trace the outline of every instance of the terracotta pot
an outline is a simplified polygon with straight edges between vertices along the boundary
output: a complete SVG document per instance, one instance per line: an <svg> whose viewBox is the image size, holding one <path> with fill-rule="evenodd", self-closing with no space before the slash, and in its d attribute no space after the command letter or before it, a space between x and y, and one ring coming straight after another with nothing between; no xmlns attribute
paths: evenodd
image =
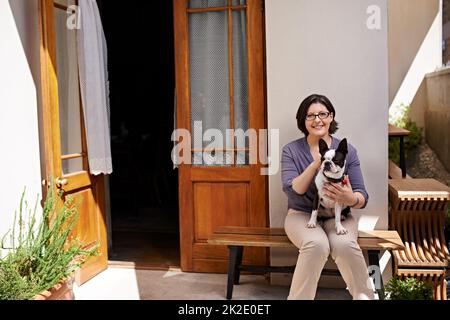
<svg viewBox="0 0 450 320"><path fill-rule="evenodd" d="M68 279L70 280L63 281L54 286L52 289L43 291L34 298L34 300L74 300L74 295L72 287L73 281L72 279Z"/></svg>

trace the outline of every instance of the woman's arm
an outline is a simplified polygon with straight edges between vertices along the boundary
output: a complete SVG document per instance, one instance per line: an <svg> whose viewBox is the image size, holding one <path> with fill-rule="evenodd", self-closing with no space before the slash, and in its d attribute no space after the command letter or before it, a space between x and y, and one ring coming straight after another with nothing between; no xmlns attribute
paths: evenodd
<svg viewBox="0 0 450 320"><path fill-rule="evenodd" d="M294 190L295 191L299 194L305 194L311 184L315 174L320 167L321 163L320 159L318 159L311 163L302 173L292 180L292 186Z"/></svg>
<svg viewBox="0 0 450 320"><path fill-rule="evenodd" d="M292 189L296 193L300 195L304 195L307 191L313 179L315 174L321 163L319 159L312 163L301 172L301 168L298 168L295 162L291 151L289 147L285 146L283 149L282 154L281 165L282 173L283 191L288 192Z"/></svg>
<svg viewBox="0 0 450 320"><path fill-rule="evenodd" d="M357 205L352 206L352 208L359 209L365 207L366 203L365 197L359 192L354 192L353 194L355 195L355 199L357 198L358 200ZM354 204L350 204L350 206L352 205Z"/></svg>
<svg viewBox="0 0 450 320"><path fill-rule="evenodd" d="M367 204L369 197L365 187L364 180L361 170L360 162L357 153L356 149L352 147L353 151L351 157L349 157L348 171L348 175L350 182L350 186L357 197L358 195L359 203L353 208L359 209L364 208Z"/></svg>

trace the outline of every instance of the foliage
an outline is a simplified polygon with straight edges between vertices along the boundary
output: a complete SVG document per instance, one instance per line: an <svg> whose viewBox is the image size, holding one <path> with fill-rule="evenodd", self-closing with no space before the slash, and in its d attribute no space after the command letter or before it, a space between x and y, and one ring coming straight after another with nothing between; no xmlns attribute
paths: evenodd
<svg viewBox="0 0 450 320"><path fill-rule="evenodd" d="M410 106L402 104L399 110L400 110L399 115L395 118L390 118L390 123L397 127L406 129L412 132L405 139L404 145L405 151L405 157L407 157L409 152L419 145L422 140L422 133L423 129L418 127L416 123L410 120L409 116L410 110ZM399 160L400 150L399 143L398 139L392 139L389 143L389 158L396 163L399 164Z"/></svg>
<svg viewBox="0 0 450 320"><path fill-rule="evenodd" d="M25 224L23 217L25 190L22 194L20 205L18 222L15 214L11 237L12 248L4 258L0 260L0 300L13 300L32 299L41 292L51 288L60 282L71 277L76 270L90 257L98 254L98 245L84 250L83 245L71 235L76 224L79 213L72 197L67 197L65 201L59 201L54 195L53 187L50 185L44 206L42 217L37 224L36 219L36 206L32 215L28 216L28 225ZM5 249L4 241L8 233L2 239L1 248Z"/></svg>
<svg viewBox="0 0 450 320"><path fill-rule="evenodd" d="M429 282L421 281L417 280L416 278L410 277L403 279L393 277L388 283L385 288L385 294L389 300L433 300L433 290L431 285Z"/></svg>

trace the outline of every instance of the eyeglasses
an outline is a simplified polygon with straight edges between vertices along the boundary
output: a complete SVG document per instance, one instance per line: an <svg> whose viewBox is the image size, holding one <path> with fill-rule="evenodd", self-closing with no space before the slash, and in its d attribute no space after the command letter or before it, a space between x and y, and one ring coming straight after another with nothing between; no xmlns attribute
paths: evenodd
<svg viewBox="0 0 450 320"><path fill-rule="evenodd" d="M319 119L323 119L321 120L328 118L330 116L330 112L318 112L320 113L311 114L313 113L309 114L306 115L306 119L307 121L311 121L315 120L316 117L319 117Z"/></svg>

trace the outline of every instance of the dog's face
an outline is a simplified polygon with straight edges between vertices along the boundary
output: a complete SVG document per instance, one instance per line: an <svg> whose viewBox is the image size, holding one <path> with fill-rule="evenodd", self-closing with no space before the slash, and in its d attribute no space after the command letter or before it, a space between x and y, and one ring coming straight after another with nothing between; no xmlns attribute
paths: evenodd
<svg viewBox="0 0 450 320"><path fill-rule="evenodd" d="M328 177L336 179L342 177L345 168L346 158L348 152L347 145L347 141L345 137L339 144L337 150L329 149L327 143L322 139L320 139L319 144L319 148L321 156L321 171Z"/></svg>

